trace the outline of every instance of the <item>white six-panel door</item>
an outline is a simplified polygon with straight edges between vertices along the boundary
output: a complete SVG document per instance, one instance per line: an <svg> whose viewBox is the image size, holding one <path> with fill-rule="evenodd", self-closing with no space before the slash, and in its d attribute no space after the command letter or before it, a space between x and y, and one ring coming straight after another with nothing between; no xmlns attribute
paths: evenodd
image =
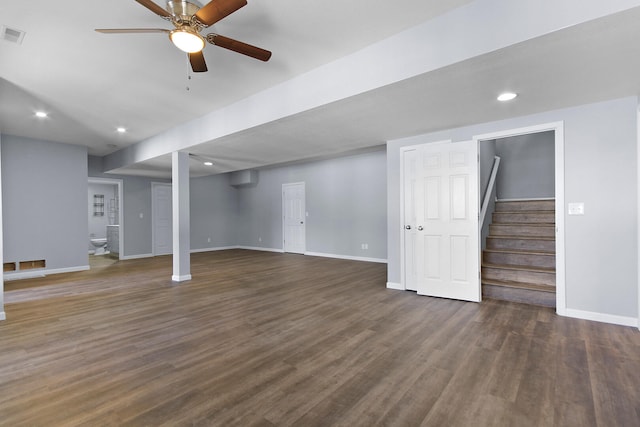
<svg viewBox="0 0 640 427"><path fill-rule="evenodd" d="M173 250L172 221L172 188L171 184L164 184L152 183L152 203L153 211L152 215L153 231L153 255L160 255L171 254Z"/></svg>
<svg viewBox="0 0 640 427"><path fill-rule="evenodd" d="M305 204L305 184L303 183L283 184L283 248L284 252L304 254L306 247L306 232L305 221L306 217Z"/></svg>
<svg viewBox="0 0 640 427"><path fill-rule="evenodd" d="M479 273L478 178L477 143L470 141L456 143L426 144L413 150L404 152L403 162L405 193L405 235L405 289L415 286L418 294L464 300L477 301L481 300ZM416 217L412 219L413 213L406 213L407 209L413 210ZM410 282L415 279L415 285Z"/></svg>

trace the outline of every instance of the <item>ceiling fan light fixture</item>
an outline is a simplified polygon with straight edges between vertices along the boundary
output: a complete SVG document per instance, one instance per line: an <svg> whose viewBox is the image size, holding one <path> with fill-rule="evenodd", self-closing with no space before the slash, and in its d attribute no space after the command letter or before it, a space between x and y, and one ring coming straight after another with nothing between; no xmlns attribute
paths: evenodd
<svg viewBox="0 0 640 427"><path fill-rule="evenodd" d="M205 41L203 37L190 27L183 27L171 31L169 35L171 42L179 49L188 53L194 53L202 51L205 45Z"/></svg>

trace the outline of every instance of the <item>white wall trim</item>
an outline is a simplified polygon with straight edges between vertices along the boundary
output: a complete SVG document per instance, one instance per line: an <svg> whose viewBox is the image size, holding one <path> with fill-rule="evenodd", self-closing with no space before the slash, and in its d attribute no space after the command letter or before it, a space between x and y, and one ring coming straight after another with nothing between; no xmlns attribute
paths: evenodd
<svg viewBox="0 0 640 427"><path fill-rule="evenodd" d="M637 247L640 248L640 167L637 167L637 181L638 211L638 215L636 219L637 223L638 232L637 241ZM638 106L637 109L636 123L637 137L636 145L637 147L637 165L640 166L640 106ZM637 323L638 329L640 329L640 249L639 251L637 260L638 278L638 297L637 316L638 314Z"/></svg>
<svg viewBox="0 0 640 427"><path fill-rule="evenodd" d="M6 320L6 314L3 310L1 313L0 311L0 321L2 321Z"/></svg>
<svg viewBox="0 0 640 427"><path fill-rule="evenodd" d="M191 273L186 275L172 275L172 279L170 279L174 282L179 282L188 281L192 279Z"/></svg>
<svg viewBox="0 0 640 427"><path fill-rule="evenodd" d="M48 275L54 274L58 274L74 272L85 271L90 269L89 264L84 266L70 267L66 268L50 269L42 269L36 270L20 271L8 273L4 273L3 278L8 281L13 280L29 279L33 278L44 277Z"/></svg>
<svg viewBox="0 0 640 427"><path fill-rule="evenodd" d="M565 219L564 212L565 200L564 135L564 121L554 122L479 135L473 137L474 141L489 140L549 131L554 131L555 143L555 192L556 208L555 212L556 230L556 312L560 315L566 315L567 310L566 303L565 240Z"/></svg>
<svg viewBox="0 0 640 427"><path fill-rule="evenodd" d="M151 258L155 256L151 253L146 253L148 254L139 254L123 256L120 257L121 260L130 260L134 259Z"/></svg>
<svg viewBox="0 0 640 427"><path fill-rule="evenodd" d="M237 246L236 249L252 250L259 251L273 252L280 253L284 253L284 249L272 248L261 247L243 246Z"/></svg>
<svg viewBox="0 0 640 427"><path fill-rule="evenodd" d="M386 259L367 257L353 256L333 254L326 253L312 252L305 252L304 255L307 256L313 256L329 258L342 259L348 260L368 262L379 263L387 263Z"/></svg>
<svg viewBox="0 0 640 427"><path fill-rule="evenodd" d="M392 282L388 282L387 281L386 286L388 289L397 290L402 290L402 291L406 290L404 286L399 283Z"/></svg>
<svg viewBox="0 0 640 427"><path fill-rule="evenodd" d="M199 253L216 251L229 250L236 249L239 247L237 246L227 246L225 247L214 247L208 248L192 249L191 248L190 253Z"/></svg>
<svg viewBox="0 0 640 427"><path fill-rule="evenodd" d="M600 322L625 326L638 327L638 320L633 317L620 316L601 313L585 311L567 308L563 315L568 317Z"/></svg>

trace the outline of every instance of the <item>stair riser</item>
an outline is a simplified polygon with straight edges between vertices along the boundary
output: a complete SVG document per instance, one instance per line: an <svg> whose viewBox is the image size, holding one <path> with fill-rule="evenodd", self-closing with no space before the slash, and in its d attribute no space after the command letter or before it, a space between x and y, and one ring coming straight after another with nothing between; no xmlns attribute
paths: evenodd
<svg viewBox="0 0 640 427"><path fill-rule="evenodd" d="M482 278L484 279L506 281L521 282L555 286L555 273L531 271L525 270L517 270L505 269L490 267L482 267Z"/></svg>
<svg viewBox="0 0 640 427"><path fill-rule="evenodd" d="M505 265L530 266L536 267L553 268L556 266L555 259L555 254L550 255L534 254L502 253L500 252L483 252L483 260L485 263Z"/></svg>
<svg viewBox="0 0 640 427"><path fill-rule="evenodd" d="M555 293L545 292L530 290L516 289L505 287L490 285L482 285L482 294L483 298L490 298L508 301L539 305L549 307L555 307L556 298Z"/></svg>
<svg viewBox="0 0 640 427"><path fill-rule="evenodd" d="M555 252L555 241L553 240L520 239L498 238L487 237L486 244L487 249L498 249L507 250L511 249L520 250L543 251Z"/></svg>
<svg viewBox="0 0 640 427"><path fill-rule="evenodd" d="M523 211L544 210L555 211L555 201L551 200L543 200L539 201L524 201L502 202L497 202L495 206L495 212L502 212L506 211L510 212L517 211Z"/></svg>
<svg viewBox="0 0 640 427"><path fill-rule="evenodd" d="M495 236L521 236L544 237L555 237L555 226L541 226L519 225L491 224L490 227L490 235Z"/></svg>
<svg viewBox="0 0 640 427"><path fill-rule="evenodd" d="M555 212L540 212L536 213L528 212L499 212L493 214L493 223L508 223L512 224L533 223L548 223L552 224L555 223Z"/></svg>

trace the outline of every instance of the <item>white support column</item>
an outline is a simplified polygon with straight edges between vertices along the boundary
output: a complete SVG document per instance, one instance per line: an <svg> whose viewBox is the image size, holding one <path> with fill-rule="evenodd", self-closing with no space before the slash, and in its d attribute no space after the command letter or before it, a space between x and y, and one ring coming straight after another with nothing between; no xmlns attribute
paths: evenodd
<svg viewBox="0 0 640 427"><path fill-rule="evenodd" d="M187 152L179 152L177 151L172 153L172 177L173 233L173 271L172 280L176 282L191 280L190 267L190 207L189 184L189 156Z"/></svg>

